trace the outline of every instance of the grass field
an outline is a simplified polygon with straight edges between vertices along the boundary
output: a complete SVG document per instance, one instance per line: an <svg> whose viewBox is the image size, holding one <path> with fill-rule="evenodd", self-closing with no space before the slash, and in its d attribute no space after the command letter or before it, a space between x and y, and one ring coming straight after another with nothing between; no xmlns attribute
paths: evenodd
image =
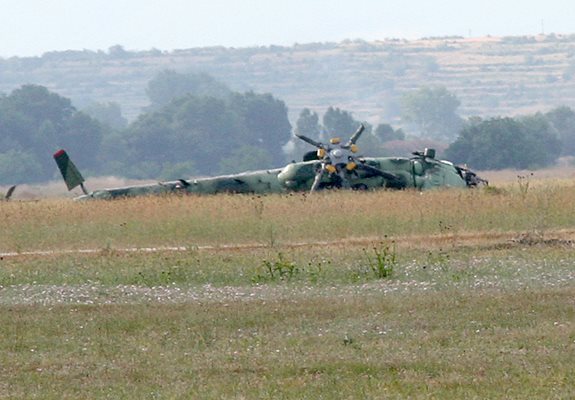
<svg viewBox="0 0 575 400"><path fill-rule="evenodd" d="M147 198L109 202L79 203L54 199L31 202L3 202L0 208L0 398L167 398L246 399L515 398L570 399L575 397L575 240L574 185L568 182L522 180L489 190L465 191L341 193L281 196L224 196Z"/></svg>

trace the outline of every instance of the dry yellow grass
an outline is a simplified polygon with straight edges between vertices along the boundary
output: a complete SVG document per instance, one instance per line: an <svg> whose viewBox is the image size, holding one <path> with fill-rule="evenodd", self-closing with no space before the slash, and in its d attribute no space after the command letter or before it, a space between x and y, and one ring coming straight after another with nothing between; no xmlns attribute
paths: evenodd
<svg viewBox="0 0 575 400"><path fill-rule="evenodd" d="M491 185L500 186L517 186L520 181L528 181L537 186L546 185L569 185L575 182L575 169L573 166L573 160L566 158L560 161L558 165L548 168L537 170L514 170L510 169L495 171L482 171L478 173L481 177L488 179Z"/></svg>
<svg viewBox="0 0 575 400"><path fill-rule="evenodd" d="M575 186L567 181L559 183L540 183L528 182L510 184L499 189L415 191L329 192L314 195L302 194L259 196L240 195L151 197L119 200L78 203L63 199L45 200L34 202L5 202L0 204L0 252L60 249L171 246L216 246L240 244L274 245L307 242L369 239L374 240L395 237L427 237L437 235L453 238L506 233L538 232L542 233L572 229L575 225L575 216L572 211Z"/></svg>

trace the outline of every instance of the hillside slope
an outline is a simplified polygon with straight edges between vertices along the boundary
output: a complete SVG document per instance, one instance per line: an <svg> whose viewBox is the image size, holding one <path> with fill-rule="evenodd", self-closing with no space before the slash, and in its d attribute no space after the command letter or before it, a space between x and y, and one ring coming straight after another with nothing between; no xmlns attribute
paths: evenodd
<svg viewBox="0 0 575 400"><path fill-rule="evenodd" d="M361 40L332 43L297 44L291 47L276 46L240 49L217 47L162 52L158 50L131 53L116 45L106 52L80 51L52 52L33 58L13 58L0 60L0 92L6 93L25 83L39 84L73 100L79 108L92 102L115 102L121 105L127 118L134 119L147 104L146 87L149 80L165 68L184 72L207 72L237 90L246 91L269 92L287 103L293 122L302 108L308 107L322 113L329 106L339 107L353 112L356 118L375 123L398 119L400 99L403 93L428 85L443 85L458 96L462 103L460 111L464 115L511 115L546 110L560 105L575 106L575 35L563 36L548 35L535 37L479 38L433 38L410 41L394 40L367 42Z"/></svg>

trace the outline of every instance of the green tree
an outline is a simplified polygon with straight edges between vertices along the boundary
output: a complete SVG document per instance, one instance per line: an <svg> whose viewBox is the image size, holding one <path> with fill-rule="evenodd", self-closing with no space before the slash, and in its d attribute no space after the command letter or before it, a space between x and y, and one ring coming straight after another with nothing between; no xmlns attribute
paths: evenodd
<svg viewBox="0 0 575 400"><path fill-rule="evenodd" d="M329 107L323 117L323 129L329 138L338 137L343 140L349 139L357 130L362 123L354 119L350 112L337 108ZM381 153L381 142L372 132L372 127L370 124L363 122L365 128L361 137L358 142L360 154L366 156L376 156Z"/></svg>
<svg viewBox="0 0 575 400"><path fill-rule="evenodd" d="M556 130L562 143L562 149L561 154L571 156L575 155L575 112L569 107L564 106L553 109L544 115L547 119Z"/></svg>
<svg viewBox="0 0 575 400"><path fill-rule="evenodd" d="M0 153L0 182L3 184L13 184L36 181L35 177L43 175L42 167L34 154L19 150L9 150L6 152Z"/></svg>
<svg viewBox="0 0 575 400"><path fill-rule="evenodd" d="M233 150L231 154L220 161L220 173L226 174L246 171L266 169L269 168L272 163L272 158L266 150L262 148L245 145Z"/></svg>
<svg viewBox="0 0 575 400"><path fill-rule="evenodd" d="M60 134L55 136L52 146L59 148L65 148L69 150L76 156L82 159L85 166L95 171L99 170L98 158L103 135L103 129L100 123L82 112L76 112L68 118ZM50 156L49 162L51 166L53 161Z"/></svg>
<svg viewBox="0 0 575 400"><path fill-rule="evenodd" d="M296 123L295 133L306 136L315 140L320 140L321 128L319 122L319 118L317 113L312 111L308 108L304 108L300 113L298 119Z"/></svg>
<svg viewBox="0 0 575 400"><path fill-rule="evenodd" d="M235 93L231 96L229 107L234 113L239 114L244 128L241 140L241 144L265 149L271 157L272 166L280 166L285 161L282 149L286 142L290 139L292 128L288 118L287 107L283 101L276 99L270 94L257 94L253 92L248 92L243 94Z"/></svg>
<svg viewBox="0 0 575 400"><path fill-rule="evenodd" d="M434 139L448 141L453 140L464 123L457 113L460 102L455 95L447 91L446 87L423 87L417 91L405 94L402 98L402 118L405 122L417 124L422 136Z"/></svg>
<svg viewBox="0 0 575 400"><path fill-rule="evenodd" d="M142 115L130 125L126 135L123 137L127 151L125 155L125 168L124 172L125 176L139 179L157 177L160 173L160 166L170 161L176 163L181 161L173 151L182 149L174 145L175 141L171 118L164 113L156 112Z"/></svg>
<svg viewBox="0 0 575 400"><path fill-rule="evenodd" d="M152 166L161 171L172 171L170 164L181 164L193 161L194 173L212 175L220 172L222 166L227 168L231 165L246 165L246 161L236 158L245 154L257 154L253 151L237 153L237 149L245 147L262 151L256 155L267 163L260 166L268 168L284 163L281 147L290 139L291 127L287 118L287 109L284 103L267 94L262 95L250 92L244 94L234 93L226 98L217 98L209 96L196 96L188 95L174 100L160 110L140 116L128 129L125 138L129 152L130 175L140 177L157 177L159 173L149 176L142 175L151 173ZM226 164L224 160L230 156L234 162Z"/></svg>
<svg viewBox="0 0 575 400"><path fill-rule="evenodd" d="M476 169L502 169L506 168L529 169L547 166L556 160L560 149L559 142L552 128L541 115L535 115L518 120L510 118L493 118L485 120L478 118L472 119L462 131L456 141L449 146L446 151L446 157L458 163L465 163Z"/></svg>
<svg viewBox="0 0 575 400"><path fill-rule="evenodd" d="M187 160L193 160L199 171L204 174L214 174L219 172L219 162L221 158L229 155L231 151L242 144L242 138L245 132L245 128L240 115L230 108L227 101L210 97L194 97L190 96L175 102L164 110L172 120L173 137L169 143L171 149L170 156L173 160L179 162Z"/></svg>
<svg viewBox="0 0 575 400"><path fill-rule="evenodd" d="M358 129L359 123L355 120L350 112L329 106L323 117L323 126L326 134L330 137L349 137Z"/></svg>
<svg viewBox="0 0 575 400"><path fill-rule="evenodd" d="M90 105L81 111L98 121L103 125L107 126L115 130L121 130L126 128L128 124L127 119L122 114L122 110L119 104L112 102L105 103L95 103Z"/></svg>
<svg viewBox="0 0 575 400"><path fill-rule="evenodd" d="M57 130L61 129L67 121L76 111L70 100L50 91L45 87L37 85L26 85L14 90L6 99L8 105L13 111L24 113L30 121L36 128L41 125L44 121L50 121Z"/></svg>
<svg viewBox="0 0 575 400"><path fill-rule="evenodd" d="M525 137L525 146L522 150L523 154L529 159L529 167L534 168L544 167L553 164L561 154L561 142L556 129L552 125L543 113L537 113L535 114L517 118L522 125Z"/></svg>
<svg viewBox="0 0 575 400"><path fill-rule="evenodd" d="M395 130L391 125L387 124L380 124L375 128L374 134L379 140L382 143L389 141L398 140L405 140L405 134L402 129Z"/></svg>
<svg viewBox="0 0 575 400"><path fill-rule="evenodd" d="M97 169L97 157L102 136L102 129L99 123L74 108L70 100L50 91L44 87L36 85L25 85L13 91L10 95L0 97L0 130L3 134L0 138L0 147L5 154L10 154L10 159L15 159L17 155L21 155L23 161L33 166L34 174L27 173L19 176L17 171L24 171L24 169L19 169L13 173L10 182L19 181L36 182L52 178L56 172L51 154L60 147L68 148L87 167ZM34 165L40 165L39 170Z"/></svg>
<svg viewBox="0 0 575 400"><path fill-rule="evenodd" d="M313 139L317 141L321 141L321 137L322 127L319 122L319 117L317 113L305 107L300 113L297 121L296 122L295 134L302 135ZM284 150L287 154L289 159L296 160L301 160L304 154L312 150L309 145L298 138L293 136Z"/></svg>

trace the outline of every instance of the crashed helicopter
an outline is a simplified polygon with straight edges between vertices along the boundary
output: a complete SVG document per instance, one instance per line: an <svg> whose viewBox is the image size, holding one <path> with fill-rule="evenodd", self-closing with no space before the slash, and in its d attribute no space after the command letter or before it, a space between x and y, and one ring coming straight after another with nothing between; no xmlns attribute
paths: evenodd
<svg viewBox="0 0 575 400"><path fill-rule="evenodd" d="M426 149L422 152L414 152L412 157L362 157L358 155L358 147L356 143L364 130L363 123L346 143L337 138L332 139L326 144L314 140L302 135L295 135L300 139L316 147L316 151L307 152L302 162L293 162L282 168L247 172L213 177L163 182L153 184L104 189L88 192L84 185L84 178L69 157L65 150L59 150L53 155L69 191L80 186L84 194L75 200L106 199L175 193L190 194L245 193L263 194L302 191L316 192L321 190L338 188L360 190L368 190L384 188L425 190L442 187L465 188L488 183L470 170L447 161L436 159L434 149Z"/></svg>

